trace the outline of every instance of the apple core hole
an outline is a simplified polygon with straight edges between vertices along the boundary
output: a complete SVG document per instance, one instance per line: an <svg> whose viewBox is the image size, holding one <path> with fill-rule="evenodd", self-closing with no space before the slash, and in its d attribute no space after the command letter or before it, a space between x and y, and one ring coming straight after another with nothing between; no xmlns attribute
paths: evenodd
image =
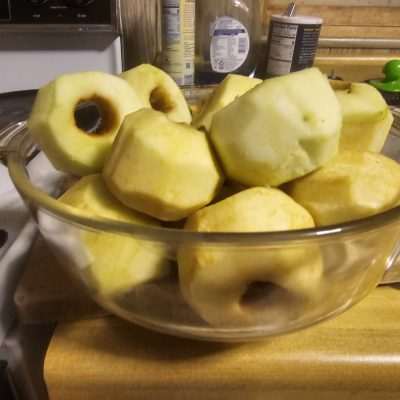
<svg viewBox="0 0 400 400"><path fill-rule="evenodd" d="M167 113L173 110L175 106L175 103L168 92L162 87L157 87L151 92L150 97L150 103L152 107L154 110L162 112Z"/></svg>
<svg viewBox="0 0 400 400"><path fill-rule="evenodd" d="M271 282L263 282L257 281L249 284L245 292L242 296L241 301L241 306L246 307L261 309L273 306L278 305L284 301L288 301L288 298L292 297L288 290L282 287Z"/></svg>
<svg viewBox="0 0 400 400"><path fill-rule="evenodd" d="M74 115L76 126L85 133L92 135L104 135L111 131L116 125L117 121L117 117L113 107L109 101L103 98L96 96L94 96L87 99L81 99L77 104L74 111Z"/></svg>

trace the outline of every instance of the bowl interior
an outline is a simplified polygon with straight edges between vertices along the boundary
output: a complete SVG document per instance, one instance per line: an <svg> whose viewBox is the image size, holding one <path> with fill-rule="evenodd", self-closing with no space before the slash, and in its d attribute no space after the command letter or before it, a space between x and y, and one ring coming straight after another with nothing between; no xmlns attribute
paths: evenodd
<svg viewBox="0 0 400 400"><path fill-rule="evenodd" d="M362 298L377 285L383 274L393 263L399 237L400 211L398 207L381 214L361 220L329 227L286 232L236 233L195 233L173 228L143 226L90 217L59 203L57 199L75 179L55 170L42 152L32 159L37 149L23 123L10 146L8 161L10 174L16 186L31 210L42 234L65 268L80 280L83 286L99 304L117 315L146 327L174 335L214 341L240 341L285 333L309 326L343 311ZM265 279L245 278L236 298L226 305L223 297L215 300L216 310L199 307L187 301L179 271L177 260L182 249L193 249L197 252L203 251L210 260L221 259L220 269L228 269L232 264L255 269L261 264L270 266L271 273ZM115 242L126 241L128 247L136 246L150 250L146 257L159 255L159 261L168 271L154 279L140 282L116 294L96 274L108 260L111 271L120 254L112 249ZM398 132L394 127L385 145L384 153L396 161L400 161L400 138ZM97 255L90 251L94 240L103 244ZM218 268L211 262L211 274L218 279ZM148 262L140 260L142 267ZM240 311L232 311L233 306Z"/></svg>

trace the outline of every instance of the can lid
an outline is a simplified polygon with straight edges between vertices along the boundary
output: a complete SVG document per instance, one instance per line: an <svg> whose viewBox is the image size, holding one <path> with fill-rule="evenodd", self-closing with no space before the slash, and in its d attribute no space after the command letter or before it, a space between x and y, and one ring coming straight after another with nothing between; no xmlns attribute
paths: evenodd
<svg viewBox="0 0 400 400"><path fill-rule="evenodd" d="M322 25L323 21L323 19L319 17L313 16L305 16L297 15L293 16L281 15L271 15L271 20L290 24L309 25Z"/></svg>

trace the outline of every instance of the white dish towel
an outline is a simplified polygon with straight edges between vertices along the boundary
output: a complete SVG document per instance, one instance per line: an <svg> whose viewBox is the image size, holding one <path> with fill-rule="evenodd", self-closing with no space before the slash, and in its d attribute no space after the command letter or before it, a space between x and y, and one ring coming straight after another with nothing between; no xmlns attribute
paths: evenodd
<svg viewBox="0 0 400 400"><path fill-rule="evenodd" d="M0 346L3 341L6 334L15 319L15 311L13 297L20 277L23 271L24 261L29 251L37 233L36 227L23 201L15 189L8 173L7 167L0 163L0 274ZM47 186L51 180L56 176L54 168L50 165L48 159L41 153L29 163L28 170L31 178L41 186Z"/></svg>

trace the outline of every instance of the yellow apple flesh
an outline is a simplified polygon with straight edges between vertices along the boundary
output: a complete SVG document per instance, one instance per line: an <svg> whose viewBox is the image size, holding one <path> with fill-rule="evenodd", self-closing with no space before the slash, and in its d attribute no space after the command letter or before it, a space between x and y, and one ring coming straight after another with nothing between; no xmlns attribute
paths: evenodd
<svg viewBox="0 0 400 400"><path fill-rule="evenodd" d="M106 159L110 152L113 141L125 116L143 107L142 103L132 88L123 79L101 72L83 72L78 73L62 75L39 90L35 100L28 124L30 132L55 168L68 173L79 176L100 172ZM102 119L100 130L95 133L89 133L78 127L75 118L75 112L78 106L89 101L97 105Z"/></svg>
<svg viewBox="0 0 400 400"><path fill-rule="evenodd" d="M165 72L160 69L149 64L142 64L123 73L120 76L129 83L136 92L145 106L167 114L168 118L175 122L190 123L192 119L189 107L183 94L176 82Z"/></svg>
<svg viewBox="0 0 400 400"><path fill-rule="evenodd" d="M358 152L344 151L328 164L311 174L292 182L288 186L288 194L297 202L307 209L313 217L317 226L329 225L356 220L383 212L395 206L400 198L400 164L382 155L370 152Z"/></svg>
<svg viewBox="0 0 400 400"><path fill-rule="evenodd" d="M358 83L342 82L334 81L332 85L340 103L343 116L343 125L340 142L340 151L352 150L357 151L369 151L379 153L382 149L386 140L393 122L393 116L388 106L379 91L370 85L365 83Z"/></svg>
<svg viewBox="0 0 400 400"><path fill-rule="evenodd" d="M321 280L322 268L320 250L313 245L281 248L268 245L248 248L234 245L208 246L188 245L182 246L178 253L178 261L181 290L185 299L199 314L208 323L215 326L247 326L252 324L259 325L261 321L271 319L277 321L288 317L288 309L295 313L304 311L303 307L317 295ZM204 232L262 232L283 231L315 227L313 219L307 211L278 189L256 187L243 191L215 204L198 211L188 218L185 229L189 231ZM267 285L263 297L262 307L254 307L243 300L251 284L261 282Z"/></svg>
<svg viewBox="0 0 400 400"><path fill-rule="evenodd" d="M194 119L192 125L199 129L203 128L208 132L210 131L212 120L215 114L220 110L225 107L239 97L261 83L262 83L262 80L234 74L229 74L216 88L210 96Z"/></svg>
<svg viewBox="0 0 400 400"><path fill-rule="evenodd" d="M161 278L169 272L169 265L164 252L161 248L147 242L141 241L133 237L105 232L84 230L79 231L79 243L82 248L81 253L86 254L88 274L94 283L98 292L103 296L113 296L125 293L140 284ZM102 218L122 222L132 223L137 225L160 226L155 220L140 214L124 206L109 193L103 182L101 175L96 174L84 177L67 190L59 199L62 203L73 207L87 217Z"/></svg>
<svg viewBox="0 0 400 400"><path fill-rule="evenodd" d="M336 155L338 151L342 121L339 103L326 77L316 67L284 76L266 80L215 114L212 125L210 137L220 158L226 175L233 180L248 186L277 186L311 172L323 165Z"/></svg>
<svg viewBox="0 0 400 400"><path fill-rule="evenodd" d="M203 207L212 201L223 181L206 138L205 134L187 125L172 122L162 113L147 108L131 114L126 118L113 147L113 151L104 168L103 176L110 191L126 206L164 221L171 221L183 219L198 209Z"/></svg>

